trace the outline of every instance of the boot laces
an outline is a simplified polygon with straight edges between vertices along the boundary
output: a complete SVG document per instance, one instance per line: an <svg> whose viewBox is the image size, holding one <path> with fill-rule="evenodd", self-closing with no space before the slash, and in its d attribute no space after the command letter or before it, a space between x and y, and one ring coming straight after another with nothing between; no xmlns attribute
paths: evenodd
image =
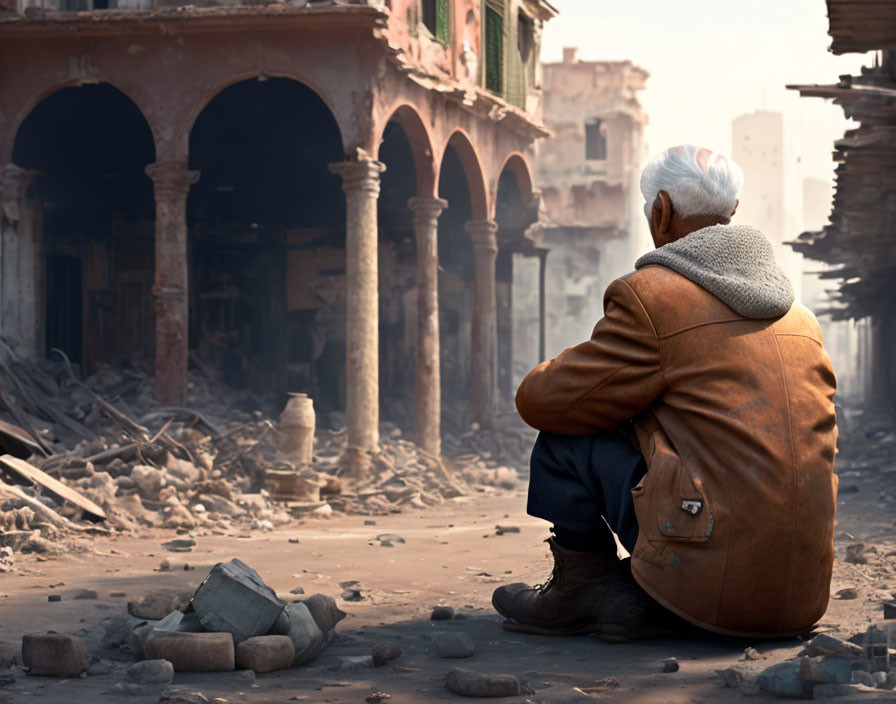
<svg viewBox="0 0 896 704"><path fill-rule="evenodd" d="M559 589L562 589L563 577L562 563L550 539L543 541L549 544L554 562L551 573L544 582L540 584L536 584L534 588L541 593L545 593L555 586Z"/></svg>

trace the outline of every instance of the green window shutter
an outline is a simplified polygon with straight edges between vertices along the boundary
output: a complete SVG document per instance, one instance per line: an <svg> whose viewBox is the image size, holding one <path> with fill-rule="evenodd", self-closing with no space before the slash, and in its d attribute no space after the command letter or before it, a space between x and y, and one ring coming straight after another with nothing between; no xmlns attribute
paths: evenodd
<svg viewBox="0 0 896 704"><path fill-rule="evenodd" d="M422 0L421 15L422 22L435 37L437 33L437 8L436 10L437 0Z"/></svg>
<svg viewBox="0 0 896 704"><path fill-rule="evenodd" d="M436 30L435 35L438 40L448 44L450 41L450 0L437 0L436 13Z"/></svg>
<svg viewBox="0 0 896 704"><path fill-rule="evenodd" d="M486 49L485 54L486 89L500 95L503 91L503 61L504 51L503 47L504 29L503 14L494 8L492 4L488 3L485 8Z"/></svg>

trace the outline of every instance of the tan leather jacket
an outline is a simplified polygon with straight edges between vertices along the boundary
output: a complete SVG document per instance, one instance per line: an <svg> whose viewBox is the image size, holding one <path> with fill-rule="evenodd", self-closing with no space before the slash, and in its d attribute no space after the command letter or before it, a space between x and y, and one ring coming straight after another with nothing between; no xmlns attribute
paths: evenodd
<svg viewBox="0 0 896 704"><path fill-rule="evenodd" d="M827 609L831 577L837 479L833 472L837 432L833 399L836 383L816 319L804 306L795 303L783 317L761 320L744 318L694 282L663 266L647 266L611 284L604 297L605 317L596 324L591 339L536 367L522 382L515 399L521 417L536 429L578 435L612 428L631 431L646 458L648 473L632 492L640 531L632 559L632 571L639 584L661 604L696 625L722 634L760 636L795 634L813 625Z"/></svg>

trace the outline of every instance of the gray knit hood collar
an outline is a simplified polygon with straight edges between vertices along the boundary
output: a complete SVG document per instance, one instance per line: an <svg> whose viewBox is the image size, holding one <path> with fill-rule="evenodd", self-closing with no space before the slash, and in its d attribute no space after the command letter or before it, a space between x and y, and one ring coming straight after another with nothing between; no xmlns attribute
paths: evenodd
<svg viewBox="0 0 896 704"><path fill-rule="evenodd" d="M651 251L636 261L636 270L648 265L660 265L672 269L700 286L718 298L740 315L754 319L778 318L789 310L795 298L792 284L776 261L771 243L758 229L740 225L716 225L698 230L678 240Z"/></svg>

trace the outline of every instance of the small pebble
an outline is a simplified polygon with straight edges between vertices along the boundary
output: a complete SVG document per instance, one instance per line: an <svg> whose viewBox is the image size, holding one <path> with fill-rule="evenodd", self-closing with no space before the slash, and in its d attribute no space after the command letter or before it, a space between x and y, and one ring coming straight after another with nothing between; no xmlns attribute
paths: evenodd
<svg viewBox="0 0 896 704"><path fill-rule="evenodd" d="M838 591L835 595L834 599L845 600L852 600L858 598L858 591L854 588L845 588Z"/></svg>
<svg viewBox="0 0 896 704"><path fill-rule="evenodd" d="M381 667L398 658L402 655L402 649L397 645L390 643L379 643L374 645L371 651L372 662L375 667Z"/></svg>
<svg viewBox="0 0 896 704"><path fill-rule="evenodd" d="M449 620L455 617L455 609L450 606L435 606L432 612L430 619L433 620Z"/></svg>
<svg viewBox="0 0 896 704"><path fill-rule="evenodd" d="M432 634L432 638L433 654L438 657L447 658L464 658L472 656L475 651L475 645L472 639L468 634L461 631L440 631Z"/></svg>
<svg viewBox="0 0 896 704"><path fill-rule="evenodd" d="M663 661L663 673L673 673L679 671L680 666L678 661L674 658L668 658Z"/></svg>
<svg viewBox="0 0 896 704"><path fill-rule="evenodd" d="M47 599L49 603L50 602L58 602L62 601L62 599L61 595L55 594L51 595L49 595Z"/></svg>
<svg viewBox="0 0 896 704"><path fill-rule="evenodd" d="M299 544L300 542L299 538L289 538L288 541L289 543L294 544Z"/></svg>

